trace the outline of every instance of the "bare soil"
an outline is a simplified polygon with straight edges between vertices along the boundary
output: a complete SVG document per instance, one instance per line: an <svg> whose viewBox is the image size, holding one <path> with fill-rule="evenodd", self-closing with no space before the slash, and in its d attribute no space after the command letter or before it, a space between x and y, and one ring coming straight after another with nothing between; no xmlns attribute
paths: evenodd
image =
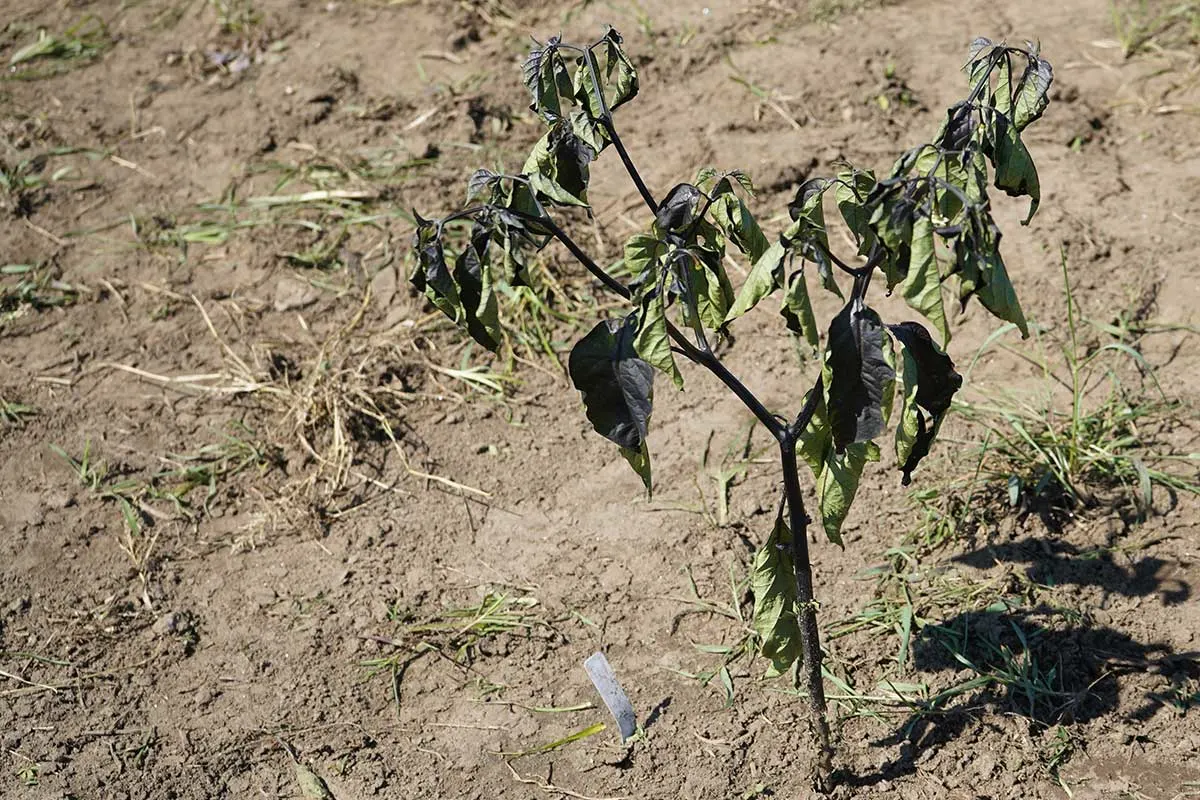
<svg viewBox="0 0 1200 800"><path fill-rule="evenodd" d="M519 77L529 36L593 37L607 21L623 32L642 75L642 95L618 113L623 138L658 195L707 164L750 171L771 229L797 184L846 160L882 171L902 149L927 139L962 89L966 44L975 36L1038 40L1057 69L1052 106L1028 138L1042 175L1043 211L1023 229L1024 204L996 199L1012 281L1048 343L1064 340L1063 247L1082 315L1104 323L1137 306L1162 329L1140 345L1171 397L1195 400L1200 267L1200 53L1181 45L1123 58L1106 4L1094 0L856 4L756 2L289 2L223 3L6 2L0 57L92 14L107 25L100 52L43 76L18 63L0 84L0 161L28 181L2 195L0 253L6 292L32 274L38 288L0 312L0 399L37 411L0 424L0 796L15 798L322 797L303 776L317 774L333 797L803 797L810 760L801 701L749 659L730 665L733 693L679 674L716 668L720 657L693 646L740 641L741 625L718 614L689 613L688 570L705 600L722 605L769 529L780 480L768 450L732 488L728 520L718 520L715 487L700 461L743 439L751 417L708 375L690 371L686 393L660 391L654 429L656 492L651 501L610 444L591 433L559 365L523 350L502 400L433 369L486 363L407 289L408 209L443 215L462 202L466 175L475 167L517 163L538 134ZM991 591L986 602L929 607L905 664L897 664L897 636L860 632L828 640L831 671L867 695L901 682L940 690L1006 667L1004 650L1052 681L1057 701L1032 703L1017 683L966 690L933 714L837 702L839 797L1086 797L1178 798L1200 793L1199 516L1195 498L1160 494L1146 523L1094 512L1062 521L1015 514L937 552L921 569ZM827 624L858 614L875 596L870 569L921 520L888 457L868 470L844 549L816 542L817 592ZM728 357L771 408L795 408L811 379L771 312L749 316ZM605 720L603 707L544 713L596 701L581 663L603 648L638 709L645 735L623 747L609 730L550 751L509 759ZM574 217L572 226L606 264L645 220L615 157L595 167L596 224ZM377 663L445 633L414 634L410 624L482 602L500 595L522 626L464 646L463 637L394 671ZM970 375L977 398L1044 386L1039 370L1016 358L985 357ZM932 485L973 469L979 431L955 421L917 484ZM950 352L965 365L995 327L980 307L957 317ZM967 631L974 672L935 643L937 629ZM580 269L552 249L548 259L570 291L591 297ZM549 331L561 354L587 319ZM1187 426L1170 434L1182 453L1198 450ZM205 476L179 471L208 458Z"/></svg>

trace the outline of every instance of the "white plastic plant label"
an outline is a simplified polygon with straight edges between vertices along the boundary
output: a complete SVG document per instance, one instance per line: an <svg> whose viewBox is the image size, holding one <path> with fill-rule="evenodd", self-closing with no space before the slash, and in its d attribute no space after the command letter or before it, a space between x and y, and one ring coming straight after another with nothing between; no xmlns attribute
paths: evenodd
<svg viewBox="0 0 1200 800"><path fill-rule="evenodd" d="M604 703L617 723L622 741L628 739L636 730L636 716L628 697L618 681L610 664L602 652L596 652L584 662L584 668Z"/></svg>

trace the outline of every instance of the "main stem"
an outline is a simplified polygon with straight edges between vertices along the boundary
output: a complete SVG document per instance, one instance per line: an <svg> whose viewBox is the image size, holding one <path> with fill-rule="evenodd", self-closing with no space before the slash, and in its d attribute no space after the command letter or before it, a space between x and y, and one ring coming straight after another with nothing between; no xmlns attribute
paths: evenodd
<svg viewBox="0 0 1200 800"><path fill-rule="evenodd" d="M796 454L796 430L792 427L780 442L780 453L791 536L791 547L796 595L796 613L803 650L800 678L803 689L807 693L812 733L818 749L813 778L814 787L825 792L832 768L833 751L827 719L827 708L822 679L822 655L808 544L807 527L810 520L804 508Z"/></svg>

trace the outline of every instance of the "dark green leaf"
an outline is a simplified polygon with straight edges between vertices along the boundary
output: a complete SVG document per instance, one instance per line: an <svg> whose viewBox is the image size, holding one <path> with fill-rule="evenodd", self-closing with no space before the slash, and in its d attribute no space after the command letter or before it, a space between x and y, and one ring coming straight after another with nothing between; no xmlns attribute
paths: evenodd
<svg viewBox="0 0 1200 800"><path fill-rule="evenodd" d="M633 346L635 332L632 317L625 320L606 320L598 324L574 346L569 357L568 370L573 384L581 393L587 416L596 431L621 447L633 451L640 451L647 436L653 401L653 367L638 356Z"/></svg>
<svg viewBox="0 0 1200 800"><path fill-rule="evenodd" d="M795 577L791 549L791 532L783 518L779 516L770 537L755 554L751 569L750 587L755 601L751 625L761 640L760 653L771 661L768 677L783 675L802 654L802 645L796 615Z"/></svg>
<svg viewBox="0 0 1200 800"><path fill-rule="evenodd" d="M883 432L886 422L885 408L890 408L890 393L894 391L895 371L884 351L891 352L891 343L877 314L855 295L830 325L824 366L826 401L835 450L840 454L851 444L872 440Z"/></svg>

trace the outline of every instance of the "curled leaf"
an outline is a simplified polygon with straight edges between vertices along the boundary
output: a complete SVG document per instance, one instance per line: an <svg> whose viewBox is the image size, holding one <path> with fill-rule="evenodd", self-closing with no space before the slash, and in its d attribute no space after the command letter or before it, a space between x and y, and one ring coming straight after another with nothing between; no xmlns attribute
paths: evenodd
<svg viewBox="0 0 1200 800"><path fill-rule="evenodd" d="M757 261L770 246L770 242L763 233L758 223L741 198L729 191L719 194L711 205L709 213L714 224L744 253L749 257L752 263Z"/></svg>

